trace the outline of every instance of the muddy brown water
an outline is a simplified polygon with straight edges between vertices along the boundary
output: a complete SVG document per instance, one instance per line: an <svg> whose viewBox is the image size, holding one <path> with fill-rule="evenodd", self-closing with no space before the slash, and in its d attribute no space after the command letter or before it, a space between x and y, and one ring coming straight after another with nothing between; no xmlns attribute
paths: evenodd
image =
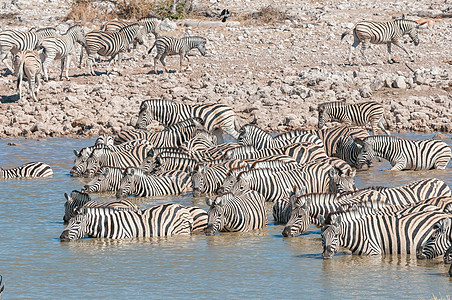
<svg viewBox="0 0 452 300"><path fill-rule="evenodd" d="M0 166L4 168L13 167L29 161L43 161L51 165L55 173L53 177L46 179L0 180L0 274L5 282L4 299L71 299L128 298L132 299L155 298L273 298L308 299L379 298L427 298L451 295L452 281L448 274L449 266L443 264L442 258L425 261L416 260L415 256L351 256L345 248L331 260L322 260L320 230L312 226L307 233L295 238L283 238L281 234L283 226L274 224L271 214L272 205L268 203L269 224L264 229L247 233L223 233L211 237L196 235L187 237L147 238L124 240L98 239L83 239L75 242L60 243L59 236L65 227L62 220L65 200L63 194L82 187L87 179L70 178L69 171L73 162L72 150L93 144L95 139L54 138L42 141L19 139L0 140ZM436 177L445 181L452 187L452 163L444 171L388 172L389 162L375 162L373 169L357 172L356 183L358 187L373 185L398 186L420 178ZM138 205L144 207L174 201L186 205L198 205L207 210L204 198L193 198L190 192L182 196L170 197L140 198L135 200ZM395 135L416 139L432 138L433 134L408 133ZM112 194L92 194L95 200L111 200ZM11 141L17 146L7 146Z"/></svg>

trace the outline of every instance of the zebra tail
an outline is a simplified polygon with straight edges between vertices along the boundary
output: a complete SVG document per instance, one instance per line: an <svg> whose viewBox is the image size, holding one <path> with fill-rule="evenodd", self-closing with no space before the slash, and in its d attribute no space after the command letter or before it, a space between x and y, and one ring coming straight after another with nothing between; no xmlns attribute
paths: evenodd
<svg viewBox="0 0 452 300"><path fill-rule="evenodd" d="M19 66L19 69L18 69L16 74L18 78L16 87L17 89L18 90L19 90L21 83L23 79L23 75L24 71L23 72L24 64L24 59L22 59Z"/></svg>
<svg viewBox="0 0 452 300"><path fill-rule="evenodd" d="M154 45L149 49L147 53L150 54L153 49L154 48L156 44L154 42Z"/></svg>
<svg viewBox="0 0 452 300"><path fill-rule="evenodd" d="M350 30L349 29L345 31L341 36L341 42L345 36L349 34L350 34Z"/></svg>

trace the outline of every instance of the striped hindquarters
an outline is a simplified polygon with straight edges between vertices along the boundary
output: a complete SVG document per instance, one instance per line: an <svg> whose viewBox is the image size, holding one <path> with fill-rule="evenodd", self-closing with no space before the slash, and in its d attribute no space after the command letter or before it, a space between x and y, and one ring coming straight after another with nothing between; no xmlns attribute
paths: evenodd
<svg viewBox="0 0 452 300"><path fill-rule="evenodd" d="M15 168L9 169L0 169L0 178L6 179L13 178L34 177L38 177L42 178L45 177L49 177L53 175L53 171L50 166L42 162L31 162Z"/></svg>

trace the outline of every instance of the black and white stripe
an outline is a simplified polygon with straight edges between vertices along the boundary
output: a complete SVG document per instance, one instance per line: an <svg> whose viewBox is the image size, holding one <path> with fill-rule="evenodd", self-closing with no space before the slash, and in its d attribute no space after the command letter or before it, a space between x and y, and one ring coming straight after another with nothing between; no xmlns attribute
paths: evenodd
<svg viewBox="0 0 452 300"><path fill-rule="evenodd" d="M214 235L218 232L246 232L264 227L267 223L267 218L265 208L265 199L257 192L250 190L240 194L231 194L231 193L216 197L214 200L206 197L206 203L210 208L208 212L208 224L205 230L205 234L209 236Z"/></svg>
<svg viewBox="0 0 452 300"><path fill-rule="evenodd" d="M70 219L69 224L60 236L60 241L74 241L84 237L122 239L126 238L183 235L190 235L193 228L193 219L188 209L178 204L169 203L152 207L144 210L137 210L113 208L93 208L85 207L81 209L77 215Z"/></svg>
<svg viewBox="0 0 452 300"><path fill-rule="evenodd" d="M69 28L66 33L60 36L50 37L42 39L37 47L43 53L45 58L43 64L44 77L47 82L48 80L48 68L51 63L54 59L61 59L61 64L60 81L63 77L63 72L65 69L65 76L67 80L69 80L68 71L70 64L72 56L75 51L75 47L76 43L83 45L85 44L85 37L83 27L80 25L74 25Z"/></svg>
<svg viewBox="0 0 452 300"><path fill-rule="evenodd" d="M129 209L138 210L139 208L133 203L127 199L110 201L106 202L99 202L92 200L88 194L74 190L71 192L70 196L65 193L64 195L66 199L65 205L65 213L63 217L64 222L68 222L71 218L75 216L82 207L113 207Z"/></svg>
<svg viewBox="0 0 452 300"><path fill-rule="evenodd" d="M391 56L391 45L394 44L403 50L409 57L412 62L415 60L399 40L405 35L408 35L417 47L419 43L418 31L419 25L416 21L402 19L398 19L387 22L379 22L363 21L356 24L353 29L354 42L350 48L350 51L348 60L351 65L353 50L362 42L362 47L361 52L367 64L371 64L364 53L366 47L368 47L369 43L376 44L387 44L388 58L388 63L393 63L394 61ZM341 40L342 39L351 31L347 31L342 34Z"/></svg>
<svg viewBox="0 0 452 300"><path fill-rule="evenodd" d="M130 195L134 195L137 197L144 197L168 195L177 195L186 191L190 186L190 176L188 173L180 171L172 171L158 176L145 174L141 169L135 168L127 168L121 181L120 186L116 194L116 198L124 198Z"/></svg>
<svg viewBox="0 0 452 300"><path fill-rule="evenodd" d="M4 62L8 69L13 73L13 69L12 68L5 59L9 53L15 54L20 51L34 50L39 41L44 37L53 36L57 35L59 33L53 28L43 28L37 30L33 28L27 32L18 31L14 30L6 30L0 32L0 62Z"/></svg>
<svg viewBox="0 0 452 300"><path fill-rule="evenodd" d="M20 51L15 54L13 60L14 71L18 78L17 83L17 88L19 92L19 99L22 99L22 82L25 76L28 80L28 90L34 100L37 101L37 95L39 92L41 84L40 80L40 76L42 71L42 63L38 53L35 51L29 50L24 51ZM35 91L35 84L37 81L37 87Z"/></svg>
<svg viewBox="0 0 452 300"><path fill-rule="evenodd" d="M365 164L371 162L375 157L379 157L388 160L392 166L391 170L418 170L441 169L445 169L452 156L451 148L445 142L437 140L418 140L412 141L396 137L380 136L373 136L360 140L356 140L362 147L357 160L357 168L361 168Z"/></svg>
<svg viewBox="0 0 452 300"><path fill-rule="evenodd" d="M53 175L53 171L49 165L45 163L41 162L31 162L15 168L7 169L0 168L0 179L22 178L27 177L49 177Z"/></svg>
<svg viewBox="0 0 452 300"><path fill-rule="evenodd" d="M86 42L84 47L88 55L87 62L87 70L90 75L95 75L93 67L95 56L97 54L104 56L111 56L110 63L117 54L118 56L118 66L121 67L121 60L122 52L128 50L132 41L136 40L141 44L143 44L143 26L136 24L132 24L121 29L117 32L94 31L86 34L85 38Z"/></svg>
<svg viewBox="0 0 452 300"><path fill-rule="evenodd" d="M169 126L191 118L199 118L201 119L206 130L213 133L217 136L218 143L222 143L223 141L221 134L218 130L222 130L236 139L238 138L239 134L236 129L236 117L234 111L229 106L221 104L200 104L196 105L180 104L171 100L154 99L150 100L146 100L141 103L138 119L136 124L136 128L141 129L145 129L147 125L151 123L152 120L156 120L166 126Z"/></svg>
<svg viewBox="0 0 452 300"><path fill-rule="evenodd" d="M188 62L186 69L189 67L189 63L188 52L192 49L197 48L201 54L201 55L205 56L206 52L206 48L205 48L207 40L205 38L197 36L191 36L179 38L165 36L161 36L156 39L153 46L149 49L148 53L150 53L155 46L157 50L157 54L154 58L154 71L157 75L157 63L160 59L160 61L164 67L166 72L169 72L169 70L166 66L165 60L166 56L171 55L180 55L180 72L182 72L183 63L183 59L186 58Z"/></svg>
<svg viewBox="0 0 452 300"><path fill-rule="evenodd" d="M121 168L104 166L100 168L94 177L89 183L85 184L83 188L82 187L82 192L88 193L107 192L115 192L119 189L120 185L123 175L125 169Z"/></svg>
<svg viewBox="0 0 452 300"><path fill-rule="evenodd" d="M352 124L360 126L365 126L371 124L373 135L376 135L377 127L384 131L387 135L391 135L389 131L385 129L383 122L384 118L384 109L381 104L374 102L367 102L352 104L348 104L343 101L337 101L333 102L323 103L318 105L318 128L321 129L326 126L326 122L332 121L336 121L350 125Z"/></svg>

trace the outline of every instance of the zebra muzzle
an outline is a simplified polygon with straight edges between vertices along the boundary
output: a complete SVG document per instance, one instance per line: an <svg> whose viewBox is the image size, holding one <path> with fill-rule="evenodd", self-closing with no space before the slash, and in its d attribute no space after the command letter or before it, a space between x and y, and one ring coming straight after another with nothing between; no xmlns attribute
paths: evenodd
<svg viewBox="0 0 452 300"><path fill-rule="evenodd" d="M62 242L66 242L70 241L69 235L69 231L67 230L65 230L65 232L64 230L60 236L61 243Z"/></svg>
<svg viewBox="0 0 452 300"><path fill-rule="evenodd" d="M424 248L422 244L421 246L419 246L416 252L416 255L417 259L427 259L427 257L423 252L423 250Z"/></svg>

